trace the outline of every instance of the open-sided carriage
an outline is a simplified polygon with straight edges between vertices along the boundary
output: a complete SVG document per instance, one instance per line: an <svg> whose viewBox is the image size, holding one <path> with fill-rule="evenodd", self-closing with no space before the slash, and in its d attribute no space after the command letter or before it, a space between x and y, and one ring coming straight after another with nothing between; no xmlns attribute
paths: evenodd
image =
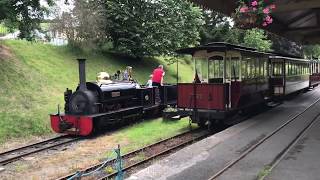
<svg viewBox="0 0 320 180"><path fill-rule="evenodd" d="M223 120L241 110L263 102L269 89L268 84L269 79L268 68L268 58L269 54L256 51L255 49L223 43L211 43L206 45L192 48L182 49L176 52L183 54L187 54L192 55L194 61L195 81L192 83L177 83L178 93L177 107L184 113L189 113L193 122L198 123L201 127L207 123L212 124Z"/></svg>

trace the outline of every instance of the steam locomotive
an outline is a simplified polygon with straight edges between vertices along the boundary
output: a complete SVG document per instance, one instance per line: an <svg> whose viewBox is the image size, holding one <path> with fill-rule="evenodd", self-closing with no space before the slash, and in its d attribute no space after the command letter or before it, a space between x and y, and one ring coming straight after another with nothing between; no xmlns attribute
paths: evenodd
<svg viewBox="0 0 320 180"><path fill-rule="evenodd" d="M151 87L153 88L141 87L136 81L118 80L114 80L107 83L90 82L86 82L85 65L86 59L77 59L79 64L79 76L80 82L75 92L69 89L65 91L64 96L65 104L64 109L65 113L61 113L58 107L58 114L51 114L50 117L52 129L58 133L86 136L91 134L96 131L112 125L126 123L135 119L159 112L166 106L176 104L177 92L176 85L166 85L159 87Z"/></svg>

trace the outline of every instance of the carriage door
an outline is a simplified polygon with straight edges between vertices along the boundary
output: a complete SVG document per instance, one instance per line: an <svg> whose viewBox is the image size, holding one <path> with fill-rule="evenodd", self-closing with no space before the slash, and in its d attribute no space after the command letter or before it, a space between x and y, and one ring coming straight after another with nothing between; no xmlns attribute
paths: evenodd
<svg viewBox="0 0 320 180"><path fill-rule="evenodd" d="M285 61L282 59L274 59L272 62L272 69L271 73L272 77L272 83L274 90L273 90L274 95L282 95L285 91L284 87L285 83L285 70L288 69L290 75L291 64L288 62L286 63L288 67L286 69L285 66Z"/></svg>

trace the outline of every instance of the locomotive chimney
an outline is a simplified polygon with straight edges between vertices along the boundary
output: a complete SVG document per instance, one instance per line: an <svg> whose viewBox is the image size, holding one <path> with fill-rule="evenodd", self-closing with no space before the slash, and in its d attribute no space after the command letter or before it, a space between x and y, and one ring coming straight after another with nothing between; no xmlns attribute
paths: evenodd
<svg viewBox="0 0 320 180"><path fill-rule="evenodd" d="M83 59L79 58L78 60L77 58L79 65L79 78L80 82L79 86L79 90L85 90L87 89L86 84L86 78L85 67L85 63L86 59Z"/></svg>

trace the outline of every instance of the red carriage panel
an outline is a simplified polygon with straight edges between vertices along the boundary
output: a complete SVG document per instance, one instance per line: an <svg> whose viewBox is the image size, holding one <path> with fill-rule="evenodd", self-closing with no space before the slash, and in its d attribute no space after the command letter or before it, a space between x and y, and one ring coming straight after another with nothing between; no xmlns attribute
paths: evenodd
<svg viewBox="0 0 320 180"><path fill-rule="evenodd" d="M318 85L320 82L320 74L316 73L309 76L310 83L310 86Z"/></svg>
<svg viewBox="0 0 320 180"><path fill-rule="evenodd" d="M178 84L178 107L181 108L191 108L206 109L219 110L223 110L225 109L226 99L226 85L224 84L202 84L184 83L180 83L182 84Z"/></svg>
<svg viewBox="0 0 320 180"><path fill-rule="evenodd" d="M237 81L233 82L231 82L231 106L232 108L236 108L238 105L241 95L241 89L242 85L241 82Z"/></svg>

